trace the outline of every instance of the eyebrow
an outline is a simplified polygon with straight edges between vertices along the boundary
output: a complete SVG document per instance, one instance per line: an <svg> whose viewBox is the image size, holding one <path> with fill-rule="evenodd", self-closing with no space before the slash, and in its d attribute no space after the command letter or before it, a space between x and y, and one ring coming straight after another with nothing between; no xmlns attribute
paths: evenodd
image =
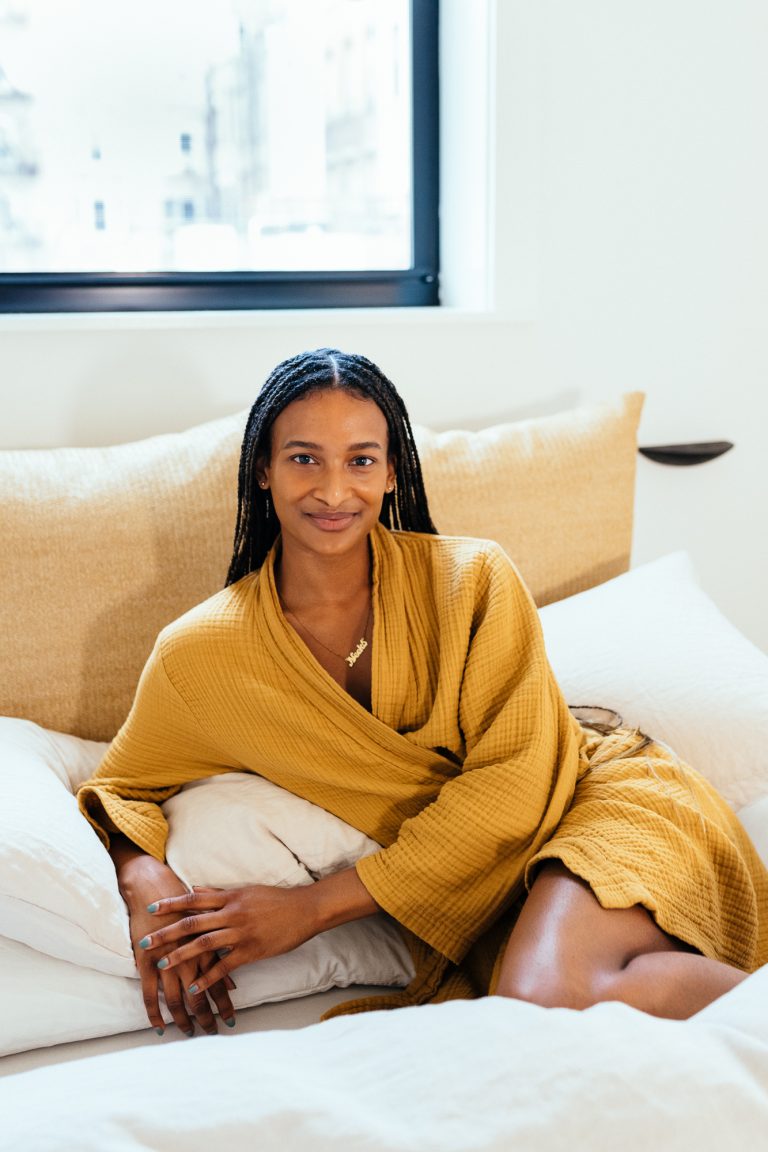
<svg viewBox="0 0 768 1152"><path fill-rule="evenodd" d="M282 449L298 448L307 449L315 451L321 450L322 446L317 443L293 439L285 442ZM375 441L366 441L352 444L348 446L348 451L359 451L371 449L375 449L382 450L382 445Z"/></svg>

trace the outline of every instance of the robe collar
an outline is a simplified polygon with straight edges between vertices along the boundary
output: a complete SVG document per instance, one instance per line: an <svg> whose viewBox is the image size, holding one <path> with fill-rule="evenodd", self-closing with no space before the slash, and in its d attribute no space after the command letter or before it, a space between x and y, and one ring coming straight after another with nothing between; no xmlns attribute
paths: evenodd
<svg viewBox="0 0 768 1152"><path fill-rule="evenodd" d="M266 643L271 656L281 667L290 671L298 694L332 720L350 740L368 742L373 738L388 755L419 761L433 768L443 757L434 750L419 747L402 735L381 715L383 698L392 694L385 690L395 676L401 678L402 690L408 691L407 678L414 674L405 623L406 611L406 583L402 550L398 545L397 534L378 522L369 536L372 558L372 675L370 712L343 689L315 658L284 616L277 589L275 569L280 543L279 536L259 572L259 616L257 632L262 643Z"/></svg>

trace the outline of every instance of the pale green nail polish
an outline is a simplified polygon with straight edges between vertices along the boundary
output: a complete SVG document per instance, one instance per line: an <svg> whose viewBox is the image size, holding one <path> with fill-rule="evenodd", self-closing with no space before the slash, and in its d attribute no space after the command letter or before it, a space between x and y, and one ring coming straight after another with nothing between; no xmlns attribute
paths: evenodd
<svg viewBox="0 0 768 1152"><path fill-rule="evenodd" d="M163 957L157 964L157 969L166 969L169 965L169 961L167 957Z"/></svg>
<svg viewBox="0 0 768 1152"><path fill-rule="evenodd" d="M153 913L157 911L159 906L158 902L153 902L147 906L147 913Z"/></svg>
<svg viewBox="0 0 768 1152"><path fill-rule="evenodd" d="M189 993L195 995L198 991L198 986L197 984L193 984L189 986L188 991Z"/></svg>
<svg viewBox="0 0 768 1152"><path fill-rule="evenodd" d="M225 1025L230 1028L234 1028L237 1020L233 1017L224 1021Z"/></svg>
<svg viewBox="0 0 768 1152"><path fill-rule="evenodd" d="M164 1034L165 1029L159 1027L155 1029L157 1035L159 1036L163 1036Z"/></svg>
<svg viewBox="0 0 768 1152"><path fill-rule="evenodd" d="M140 939L139 946L143 949L149 948L151 941L151 936L145 936L141 941Z"/></svg>

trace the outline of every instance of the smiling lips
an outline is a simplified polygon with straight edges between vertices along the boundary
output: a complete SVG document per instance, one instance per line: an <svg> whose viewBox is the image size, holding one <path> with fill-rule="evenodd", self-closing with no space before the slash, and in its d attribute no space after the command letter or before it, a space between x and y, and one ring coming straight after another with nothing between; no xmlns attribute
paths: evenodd
<svg viewBox="0 0 768 1152"><path fill-rule="evenodd" d="M326 513L307 513L308 519L317 527L321 530L327 532L337 532L343 530L354 520L357 513L331 512Z"/></svg>

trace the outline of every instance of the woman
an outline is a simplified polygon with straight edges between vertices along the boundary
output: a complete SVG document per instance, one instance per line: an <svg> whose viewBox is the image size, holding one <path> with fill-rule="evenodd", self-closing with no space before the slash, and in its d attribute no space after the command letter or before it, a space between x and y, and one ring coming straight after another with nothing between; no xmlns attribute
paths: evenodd
<svg viewBox="0 0 768 1152"><path fill-rule="evenodd" d="M548 1005L579 1007L614 998L663 1017L687 1018L768 960L768 876L739 823L711 786L666 749L634 730L584 730L569 712L546 660L536 608L509 559L491 542L437 536L432 524L407 414L394 386L365 358L323 348L278 364L250 411L242 449L234 552L225 589L163 630L143 674L132 710L95 776L79 792L79 802L112 854L126 904L149 1019L160 1033L159 987L179 1028L216 1031L211 1001L232 1026L231 973L242 964L289 951L321 931L383 909L399 921L412 947L417 975L407 991L383 1001L387 1006L495 992ZM378 841L383 850L308 887L187 891L163 861L166 827L160 804L187 782L229 770L252 770L331 811ZM375 997L353 1007L380 1006Z"/></svg>

